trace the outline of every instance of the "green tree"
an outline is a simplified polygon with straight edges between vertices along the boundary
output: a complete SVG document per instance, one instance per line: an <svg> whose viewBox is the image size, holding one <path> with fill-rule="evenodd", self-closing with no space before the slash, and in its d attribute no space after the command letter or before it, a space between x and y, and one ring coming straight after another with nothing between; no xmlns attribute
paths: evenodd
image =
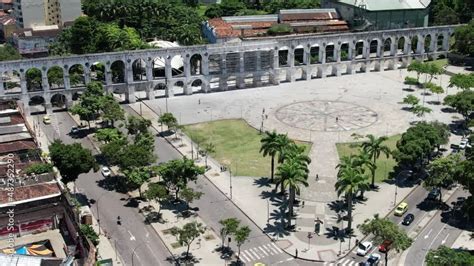
<svg viewBox="0 0 474 266"><path fill-rule="evenodd" d="M34 163L30 165L25 169L25 173L28 175L34 174L38 175L46 173L50 173L53 172L53 165L48 163Z"/></svg>
<svg viewBox="0 0 474 266"><path fill-rule="evenodd" d="M64 86L63 70L61 67L57 66L53 66L48 70L47 75L50 88L51 87L59 87Z"/></svg>
<svg viewBox="0 0 474 266"><path fill-rule="evenodd" d="M389 139L388 138L384 136L378 138L370 134L366 136L368 139L367 141L363 142L361 146L363 150L367 152L372 159L373 161L373 166L375 167L371 167L371 171L372 177L371 186L374 187L375 183L375 178L376 162L382 153L388 158L391 152L388 146L382 144Z"/></svg>
<svg viewBox="0 0 474 266"><path fill-rule="evenodd" d="M190 206L189 205L195 200L197 200L201 198L201 197L204 193L200 191L196 191L193 189L189 187L184 187L180 192L179 196L186 204L186 211L189 211Z"/></svg>
<svg viewBox="0 0 474 266"><path fill-rule="evenodd" d="M426 261L427 266L457 266L474 265L474 256L467 251L453 249L442 245L435 250L429 250L425 258L425 263Z"/></svg>
<svg viewBox="0 0 474 266"><path fill-rule="evenodd" d="M165 185L169 191L175 191L175 199L178 200L179 198L179 191L187 187L187 182L197 180L198 176L205 173L204 167L200 167L195 165L194 161L184 157L183 159L177 160L171 160L163 164L158 167L158 173L162 178Z"/></svg>
<svg viewBox="0 0 474 266"><path fill-rule="evenodd" d="M75 182L79 175L88 172L92 169L96 172L98 167L94 157L89 149L83 148L81 144L77 143L71 144L65 144L60 140L54 140L49 147L49 155L54 166L57 167L60 172L64 183Z"/></svg>
<svg viewBox="0 0 474 266"><path fill-rule="evenodd" d="M455 180L461 184L463 188L469 191L470 195L465 201L463 207L463 212L464 216L471 220L474 219L474 196L473 198L474 192L474 160L471 156L468 159L463 161L456 166Z"/></svg>
<svg viewBox="0 0 474 266"><path fill-rule="evenodd" d="M308 175L309 171L308 165L311 163L311 159L305 154L305 146L299 146L291 140L286 146L282 148L281 152L279 154L279 163L283 163L287 161L291 160L300 164L301 169ZM275 184L275 191L280 184L281 187L281 194L284 194L285 189L284 188L285 177L280 175L277 180Z"/></svg>
<svg viewBox="0 0 474 266"><path fill-rule="evenodd" d="M186 255L185 258L189 258L189 250L191 245L193 241L205 232L205 230L202 225L202 224L195 221L194 221L184 225L182 228L175 227L171 228L171 234L176 237L177 240L179 244L183 246L185 245L187 247L186 251Z"/></svg>
<svg viewBox="0 0 474 266"><path fill-rule="evenodd" d="M37 90L41 88L42 88L42 75L41 70L40 70L36 68L31 68L26 71L26 78L28 89L29 90Z"/></svg>
<svg viewBox="0 0 474 266"><path fill-rule="evenodd" d="M162 213L161 212L161 202L169 198L169 193L165 186L160 183L149 183L148 185L148 189L144 192L145 197L148 201L155 200L158 204L159 205L158 214Z"/></svg>
<svg viewBox="0 0 474 266"><path fill-rule="evenodd" d="M429 174L425 180L423 184L425 188L431 189L435 187L440 189L439 197L439 201L442 202L442 195L441 188L444 183L449 183L453 182L455 177L456 171L456 166L462 160L458 154L451 154L446 157L441 157L434 160L428 165L428 172Z"/></svg>
<svg viewBox="0 0 474 266"><path fill-rule="evenodd" d="M98 82L90 82L86 87L86 89L79 99L79 102L71 108L71 114L79 115L81 120L86 120L90 129L90 122L98 117L99 117L101 108L103 107L103 102L102 100L104 96L104 92L102 84Z"/></svg>
<svg viewBox="0 0 474 266"><path fill-rule="evenodd" d="M237 261L240 261L240 256L241 246L248 240L251 230L248 226L242 226L237 229L234 234L236 242L236 244L238 248Z"/></svg>
<svg viewBox="0 0 474 266"><path fill-rule="evenodd" d="M417 76L417 82L419 85L420 81L419 81L421 74L422 74L426 72L426 67L423 62L419 61L420 60L415 60L408 66L407 70L410 72L415 72Z"/></svg>
<svg viewBox="0 0 474 266"><path fill-rule="evenodd" d="M433 110L429 108L422 105L414 105L411 111L412 112L418 117L424 117L426 113L431 113L432 111Z"/></svg>
<svg viewBox="0 0 474 266"><path fill-rule="evenodd" d="M444 89L441 86L435 85L433 83L429 83L431 84L428 86L429 91L432 93L437 94L438 98L438 104L440 101L440 94L444 93Z"/></svg>
<svg viewBox="0 0 474 266"><path fill-rule="evenodd" d="M220 230L220 234L222 242L221 246L221 250L224 250L224 244L227 237L235 233L237 230L240 224L240 220L239 220L235 218L228 218L224 219L219 221L219 222L222 226Z"/></svg>
<svg viewBox="0 0 474 266"><path fill-rule="evenodd" d="M75 20L70 30L70 40L65 42L70 45L70 49L72 53L77 54L82 54L94 52L96 51L95 46L95 30L96 32L98 22L94 18L86 16L81 16Z"/></svg>
<svg viewBox="0 0 474 266"><path fill-rule="evenodd" d="M208 143L204 145L203 149L205 157L205 164L206 170L208 167L208 155L216 152L215 146L212 142L208 142Z"/></svg>
<svg viewBox="0 0 474 266"><path fill-rule="evenodd" d="M460 26L455 29L454 36L455 42L453 47L456 52L460 54L469 56L473 57L474 55L474 44L472 41L474 38L474 20L472 20L466 25Z"/></svg>
<svg viewBox="0 0 474 266"><path fill-rule="evenodd" d="M105 143L109 143L123 138L123 136L121 132L118 129L114 128L101 128L96 131L95 136L98 141L101 141Z"/></svg>
<svg viewBox="0 0 474 266"><path fill-rule="evenodd" d="M142 197L142 192L141 188L143 184L151 179L153 173L150 167L142 166L140 167L132 167L124 169L123 168L123 172L126 178L128 187L130 189L138 189L139 191L139 196Z"/></svg>
<svg viewBox="0 0 474 266"><path fill-rule="evenodd" d="M470 88L474 88L474 74L472 73L468 74L464 74L458 73L450 77L449 87L454 87L459 88L463 90L469 90Z"/></svg>
<svg viewBox="0 0 474 266"><path fill-rule="evenodd" d="M399 226L386 218L379 219L379 217L377 213L372 220L367 220L362 224L358 226L361 232L366 235L372 234L374 236L373 239L374 244L377 245L381 244L383 241L387 240L392 242L390 249L394 249L398 252L403 251L409 248L413 241L411 238L409 238L405 231L398 227ZM388 265L388 257L389 249L385 254L385 265Z"/></svg>
<svg viewBox="0 0 474 266"><path fill-rule="evenodd" d="M411 105L411 109L412 109L416 106L417 106L420 100L415 96L411 94L407 95L407 96L403 98L403 103L406 104Z"/></svg>
<svg viewBox="0 0 474 266"><path fill-rule="evenodd" d="M126 147L129 145L127 139L125 138L118 138L120 139L115 139L105 144L100 147L101 153L105 158L109 166L110 165L118 165L120 161L121 157L124 147Z"/></svg>
<svg viewBox="0 0 474 266"><path fill-rule="evenodd" d="M352 212L353 198L355 194L359 191L364 190L368 190L369 186L367 182L367 176L361 173L360 167L343 167L339 166L338 176L338 180L335 184L335 188L338 196L343 195L345 196L347 204L348 218L348 228L349 233L352 229ZM355 157L352 161L356 161Z"/></svg>
<svg viewBox="0 0 474 266"><path fill-rule="evenodd" d="M105 121L113 127L116 121L124 120L125 118L125 113L123 109L122 109L120 105L111 94L106 94L102 99L102 108L101 108L103 120Z"/></svg>
<svg viewBox="0 0 474 266"><path fill-rule="evenodd" d="M121 148L118 158L117 164L121 170L129 170L135 168L143 167L151 165L157 159L153 152L149 147L133 143Z"/></svg>
<svg viewBox="0 0 474 266"><path fill-rule="evenodd" d="M264 135L261 140L261 144L260 153L262 153L264 157L271 156L271 182L275 181L274 180L275 158L277 155L282 153L285 148L289 145L290 141L287 135L279 134L275 131L272 132L266 131Z"/></svg>
<svg viewBox="0 0 474 266"><path fill-rule="evenodd" d="M159 117L158 122L167 126L168 128L168 130L173 127L173 126L177 124L177 120L172 113L164 113Z"/></svg>
<svg viewBox="0 0 474 266"><path fill-rule="evenodd" d="M94 230L92 226L88 224L81 224L80 227L80 233L85 237L90 240L93 244L96 248L99 243L99 236Z"/></svg>
<svg viewBox="0 0 474 266"><path fill-rule="evenodd" d="M466 90L459 92L454 95L449 95L444 98L444 104L449 106L453 108L464 117L465 121L469 121L468 120L471 114L474 110L474 91L470 90Z"/></svg>
<svg viewBox="0 0 474 266"><path fill-rule="evenodd" d="M153 124L150 120L140 117L133 116L129 116L127 120L126 127L129 135L137 135L141 133L145 133L148 132L149 127Z"/></svg>
<svg viewBox="0 0 474 266"><path fill-rule="evenodd" d="M9 44L5 44L5 45L0 47L0 61L16 60L21 59L21 55L19 54L18 50L13 47L13 46Z"/></svg>

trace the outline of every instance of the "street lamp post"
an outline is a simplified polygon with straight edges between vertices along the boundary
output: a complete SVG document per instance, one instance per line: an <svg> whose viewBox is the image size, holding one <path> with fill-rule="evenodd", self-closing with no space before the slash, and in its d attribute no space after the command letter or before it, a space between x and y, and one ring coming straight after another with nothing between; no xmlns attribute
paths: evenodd
<svg viewBox="0 0 474 266"><path fill-rule="evenodd" d="M232 201L232 175L231 164L229 167L229 175L230 181L229 179L230 183L230 198Z"/></svg>
<svg viewBox="0 0 474 266"><path fill-rule="evenodd" d="M269 201L270 200L266 199L267 203L267 223L269 223L270 217L270 209L269 204L270 206Z"/></svg>

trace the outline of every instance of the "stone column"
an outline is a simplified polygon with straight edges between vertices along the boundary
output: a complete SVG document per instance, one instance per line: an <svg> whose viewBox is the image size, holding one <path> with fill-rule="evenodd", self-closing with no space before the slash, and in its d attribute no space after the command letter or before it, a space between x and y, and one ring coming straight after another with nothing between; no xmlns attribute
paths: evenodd
<svg viewBox="0 0 474 266"><path fill-rule="evenodd" d="M135 85L131 84L129 86L127 83L127 88L125 92L125 97L127 102L130 103L134 103L136 102L135 91Z"/></svg>
<svg viewBox="0 0 474 266"><path fill-rule="evenodd" d="M165 58L165 73L166 85L165 96L168 97L173 97L174 95L174 91L172 79L172 72L171 59L169 56Z"/></svg>
<svg viewBox="0 0 474 266"><path fill-rule="evenodd" d="M63 77L64 87L66 90L70 90L71 86L70 85L70 77L68 73L66 72L64 73L66 73Z"/></svg>
<svg viewBox="0 0 474 266"><path fill-rule="evenodd" d="M303 63L306 65L310 65L311 63L311 58L310 49L312 48L308 47L305 47L304 50L303 59Z"/></svg>
<svg viewBox="0 0 474 266"><path fill-rule="evenodd" d="M105 74L106 92L109 93L113 93L113 87L112 76L112 72L109 67L106 66L105 70Z"/></svg>
<svg viewBox="0 0 474 266"><path fill-rule="evenodd" d="M186 78L192 77L191 76L191 67L189 54L188 54L184 57L184 74Z"/></svg>
<svg viewBox="0 0 474 266"><path fill-rule="evenodd" d="M370 43L366 41L364 41L363 44L363 58L365 59L369 59L370 57Z"/></svg>
<svg viewBox="0 0 474 266"><path fill-rule="evenodd" d="M44 100L45 101L44 106L46 110L46 114L51 115L53 113L51 99L51 93L48 91L44 91L42 96Z"/></svg>
<svg viewBox="0 0 474 266"><path fill-rule="evenodd" d="M201 69L204 81L203 79L203 81L201 86L203 91L206 93L210 91L209 82L210 79L209 74L209 56L206 52L202 57L201 65Z"/></svg>
<svg viewBox="0 0 474 266"><path fill-rule="evenodd" d="M325 64L326 62L326 47L327 46L323 45L319 48L319 53L318 58L319 56L319 61L321 64Z"/></svg>
<svg viewBox="0 0 474 266"><path fill-rule="evenodd" d="M21 92L22 94L26 94L28 93L26 77L26 73L23 71L21 71L20 74L20 82ZM28 104L29 98L25 105L27 106Z"/></svg>
<svg viewBox="0 0 474 266"><path fill-rule="evenodd" d="M73 92L69 91L65 93L66 102L65 103L66 109L68 109L72 107L73 106L72 93Z"/></svg>
<svg viewBox="0 0 474 266"><path fill-rule="evenodd" d="M286 71L286 80L290 82L294 82L295 81L295 77L294 73L295 61L294 50L291 46L288 50L287 60L288 62L288 68Z"/></svg>
<svg viewBox="0 0 474 266"><path fill-rule="evenodd" d="M437 48L437 38L436 34L434 37L432 34L430 44L430 48L429 48L431 53L436 52Z"/></svg>
<svg viewBox="0 0 474 266"><path fill-rule="evenodd" d="M86 85L91 82L91 75L90 68L88 67L84 67L84 82Z"/></svg>
<svg viewBox="0 0 474 266"><path fill-rule="evenodd" d="M42 74L42 80L41 80L43 91L49 91L50 89L49 83L48 81L47 72L42 70L41 72Z"/></svg>
<svg viewBox="0 0 474 266"><path fill-rule="evenodd" d="M239 72L237 75L237 84L236 84L239 89L241 89L245 88L245 67L244 52L240 52L239 55Z"/></svg>
<svg viewBox="0 0 474 266"><path fill-rule="evenodd" d="M146 64L146 78L148 82L149 80L149 82L153 80L153 67L152 60L147 60L145 64Z"/></svg>
<svg viewBox="0 0 474 266"><path fill-rule="evenodd" d="M417 38L418 39L417 44L417 54L421 55L424 54L425 49L424 48L425 41L424 36L418 35Z"/></svg>
<svg viewBox="0 0 474 266"><path fill-rule="evenodd" d="M131 59L127 59L126 64L125 62L124 77L124 83L129 84L133 83L134 79L133 78L133 69Z"/></svg>
<svg viewBox="0 0 474 266"><path fill-rule="evenodd" d="M335 56L335 61L337 62L341 62L341 46L340 44L336 45L335 43L334 47L334 51L333 52Z"/></svg>
<svg viewBox="0 0 474 266"><path fill-rule="evenodd" d="M4 95L5 93L5 88L4 83L3 76L4 75L0 74L0 95Z"/></svg>
<svg viewBox="0 0 474 266"><path fill-rule="evenodd" d="M391 39L390 50L390 56L395 56L397 53L398 43L398 39L393 38Z"/></svg>
<svg viewBox="0 0 474 266"><path fill-rule="evenodd" d="M410 55L411 53L411 39L408 37L404 36L404 55Z"/></svg>
<svg viewBox="0 0 474 266"><path fill-rule="evenodd" d="M253 85L257 87L261 86L261 52L259 49L256 53L256 70L253 74Z"/></svg>
<svg viewBox="0 0 474 266"><path fill-rule="evenodd" d="M279 75L279 51L277 47L273 50L272 49L273 58L273 62L270 74L270 82L274 85L278 85L280 84Z"/></svg>
<svg viewBox="0 0 474 266"><path fill-rule="evenodd" d="M443 51L448 52L449 50L449 40L450 36L447 32L446 34L443 34L443 45L442 47Z"/></svg>
<svg viewBox="0 0 474 266"><path fill-rule="evenodd" d="M226 90L228 89L227 78L228 78L227 74L226 55L227 54L221 54L221 58L220 65L222 73L221 74L219 78L219 84L220 90Z"/></svg>
<svg viewBox="0 0 474 266"><path fill-rule="evenodd" d="M353 43L349 42L348 55L348 60L352 60L354 59L355 49L355 45Z"/></svg>
<svg viewBox="0 0 474 266"><path fill-rule="evenodd" d="M378 42L377 45L376 57L379 58L383 57L384 49L383 43L381 46Z"/></svg>

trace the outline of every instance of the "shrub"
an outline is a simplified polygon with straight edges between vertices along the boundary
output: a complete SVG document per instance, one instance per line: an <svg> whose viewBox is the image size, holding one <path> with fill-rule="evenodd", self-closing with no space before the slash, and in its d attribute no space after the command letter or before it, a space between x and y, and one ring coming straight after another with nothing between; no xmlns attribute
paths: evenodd
<svg viewBox="0 0 474 266"><path fill-rule="evenodd" d="M282 34L286 34L294 32L293 31L293 29L290 25L286 24L277 24L270 27L267 32L268 34L273 36Z"/></svg>
<svg viewBox="0 0 474 266"><path fill-rule="evenodd" d="M81 224L80 226L80 230L81 234L87 238L96 246L99 244L99 237L97 233L94 230L91 225Z"/></svg>
<svg viewBox="0 0 474 266"><path fill-rule="evenodd" d="M405 77L405 81L404 83L408 85L418 85L418 82L416 78L410 77Z"/></svg>
<svg viewBox="0 0 474 266"><path fill-rule="evenodd" d="M36 163L27 167L25 171L27 175L49 173L53 171L53 167L51 164L47 163Z"/></svg>

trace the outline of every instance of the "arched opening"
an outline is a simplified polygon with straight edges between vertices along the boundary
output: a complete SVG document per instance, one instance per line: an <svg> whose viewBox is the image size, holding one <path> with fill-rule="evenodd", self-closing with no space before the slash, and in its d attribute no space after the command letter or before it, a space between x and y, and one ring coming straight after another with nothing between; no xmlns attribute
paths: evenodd
<svg viewBox="0 0 474 266"><path fill-rule="evenodd" d="M212 54L210 55L209 56L209 74L213 75L217 75L222 73L222 66L221 68L222 60L222 56L219 54Z"/></svg>
<svg viewBox="0 0 474 266"><path fill-rule="evenodd" d="M45 99L41 96L34 96L32 97L31 97L28 103L28 104L30 107L31 113L42 113L46 112L45 103Z"/></svg>
<svg viewBox="0 0 474 266"><path fill-rule="evenodd" d="M384 42L383 51L383 56L386 57L391 56L392 39L391 38L387 38Z"/></svg>
<svg viewBox="0 0 474 266"><path fill-rule="evenodd" d="M302 45L298 45L294 50L294 58L295 66L302 65L304 64L304 49Z"/></svg>
<svg viewBox="0 0 474 266"><path fill-rule="evenodd" d="M70 86L73 87L78 87L85 86L85 80L84 67L80 64L75 64L69 68L69 72Z"/></svg>
<svg viewBox="0 0 474 266"><path fill-rule="evenodd" d="M155 98L158 97L165 97L166 93L166 84L162 83L161 83L154 85L154 94Z"/></svg>
<svg viewBox="0 0 474 266"><path fill-rule="evenodd" d="M52 95L51 99L51 103L53 110L65 110L66 108L67 99L65 95L59 93L57 94Z"/></svg>
<svg viewBox="0 0 474 266"><path fill-rule="evenodd" d="M21 93L20 76L18 72L14 70L12 71L7 71L2 75L2 79L4 84L4 89L6 94L13 93Z"/></svg>
<svg viewBox="0 0 474 266"><path fill-rule="evenodd" d="M399 39L398 37L397 48L397 53L395 54L400 55L401 55L405 53L404 48L405 50L405 41L406 43L405 37L400 37Z"/></svg>
<svg viewBox="0 0 474 266"><path fill-rule="evenodd" d="M257 52L255 51L252 51L248 52L244 52L244 68L245 72L253 72L257 70Z"/></svg>
<svg viewBox="0 0 474 266"><path fill-rule="evenodd" d="M240 57L239 53L228 53L227 52L225 61L226 63L226 67L227 73L231 74L239 72L240 68Z"/></svg>
<svg viewBox="0 0 474 266"><path fill-rule="evenodd" d="M184 95L184 85L183 81L178 81L173 84L173 89L174 95Z"/></svg>
<svg viewBox="0 0 474 266"><path fill-rule="evenodd" d="M284 67L289 66L288 57L288 47L281 47L280 49L279 47L278 53L279 63L279 67Z"/></svg>
<svg viewBox="0 0 474 266"><path fill-rule="evenodd" d="M203 85L204 85L202 81L203 80L198 79L194 80L191 84L192 92L194 93L198 93L203 92Z"/></svg>
<svg viewBox="0 0 474 266"><path fill-rule="evenodd" d="M29 92L35 91L39 91L43 90L42 81L42 71L37 68L31 68L26 71L26 75L27 89Z"/></svg>
<svg viewBox="0 0 474 266"><path fill-rule="evenodd" d="M358 41L357 41L355 45L355 49L354 53L356 54L352 55L356 58L363 58L364 50L364 41L360 40Z"/></svg>
<svg viewBox="0 0 474 266"><path fill-rule="evenodd" d="M165 64L166 66L165 59L162 57L157 57L153 59L152 64L153 79L160 79L165 78Z"/></svg>
<svg viewBox="0 0 474 266"><path fill-rule="evenodd" d="M98 81L105 82L105 66L104 64L99 62L95 62L90 66L91 78L94 81Z"/></svg>
<svg viewBox="0 0 474 266"><path fill-rule="evenodd" d="M139 59L134 60L132 64L132 71L133 81L142 81L146 80L146 63L143 59L139 58Z"/></svg>
<svg viewBox="0 0 474 266"><path fill-rule="evenodd" d="M411 39L411 47L410 54L412 53L416 53L417 51L418 40L418 36L412 36Z"/></svg>
<svg viewBox="0 0 474 266"><path fill-rule="evenodd" d="M310 51L310 64L318 64L320 62L319 55L320 48L318 44L311 46Z"/></svg>
<svg viewBox="0 0 474 266"><path fill-rule="evenodd" d="M424 47L425 53L433 52L432 50L431 41L432 43L432 38L430 34L427 34L424 38Z"/></svg>
<svg viewBox="0 0 474 266"><path fill-rule="evenodd" d="M58 66L54 66L50 68L49 69L47 73L48 82L50 87L50 89L54 89L63 88L64 86L64 73L63 68L62 68Z"/></svg>
<svg viewBox="0 0 474 266"><path fill-rule="evenodd" d="M340 53L340 57L341 61L345 61L349 60L349 44L347 43L343 43L341 44Z"/></svg>
<svg viewBox="0 0 474 266"><path fill-rule="evenodd" d="M439 34L437 37L437 48L436 50L438 51L442 51L443 49L444 36L443 34Z"/></svg>
<svg viewBox="0 0 474 266"><path fill-rule="evenodd" d="M172 71L172 75L173 77L180 76L184 76L184 61L182 56L181 55L177 55L173 57L172 56L171 63Z"/></svg>
<svg viewBox="0 0 474 266"><path fill-rule="evenodd" d="M117 60L112 63L110 67L112 75L112 84L124 83L125 77L125 64L121 60Z"/></svg>
<svg viewBox="0 0 474 266"><path fill-rule="evenodd" d="M80 96L81 96L81 92L74 92L72 96L72 100L75 101L79 100Z"/></svg>
<svg viewBox="0 0 474 266"><path fill-rule="evenodd" d="M370 56L368 57L372 58L376 58L378 55L379 41L377 39L373 39L370 43L369 48L370 46L369 50Z"/></svg>
<svg viewBox="0 0 474 266"><path fill-rule="evenodd" d="M329 43L331 44L326 45L325 49L326 53L326 62L335 62L335 48L333 43Z"/></svg>
<svg viewBox="0 0 474 266"><path fill-rule="evenodd" d="M202 73L202 56L199 54L195 54L191 56L190 61L191 75L201 75Z"/></svg>

